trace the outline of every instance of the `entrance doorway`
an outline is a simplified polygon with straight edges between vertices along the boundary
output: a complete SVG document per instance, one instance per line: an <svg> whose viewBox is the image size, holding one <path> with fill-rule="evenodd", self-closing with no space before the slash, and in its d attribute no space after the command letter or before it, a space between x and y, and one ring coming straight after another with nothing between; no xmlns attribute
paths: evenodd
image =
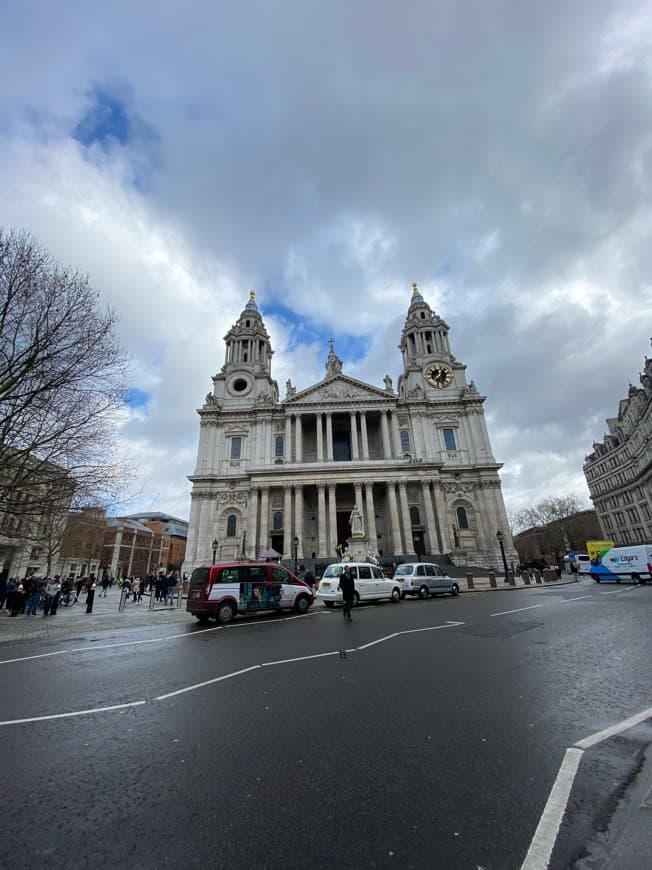
<svg viewBox="0 0 652 870"><path fill-rule="evenodd" d="M281 533L281 535L271 535L271 548L272 548L282 555L284 551L283 547L284 541L284 537Z"/></svg>
<svg viewBox="0 0 652 870"><path fill-rule="evenodd" d="M337 511L337 543L344 549L346 546L346 542L350 535L350 530L349 521L350 511Z"/></svg>

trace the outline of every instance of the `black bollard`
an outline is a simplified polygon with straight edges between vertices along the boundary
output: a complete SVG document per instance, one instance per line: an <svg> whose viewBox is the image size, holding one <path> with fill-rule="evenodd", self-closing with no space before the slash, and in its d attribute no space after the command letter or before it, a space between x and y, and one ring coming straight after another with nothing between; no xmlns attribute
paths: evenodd
<svg viewBox="0 0 652 870"><path fill-rule="evenodd" d="M86 613L89 614L93 612L93 605L95 593L96 586L95 582L91 582L87 595L87 604Z"/></svg>

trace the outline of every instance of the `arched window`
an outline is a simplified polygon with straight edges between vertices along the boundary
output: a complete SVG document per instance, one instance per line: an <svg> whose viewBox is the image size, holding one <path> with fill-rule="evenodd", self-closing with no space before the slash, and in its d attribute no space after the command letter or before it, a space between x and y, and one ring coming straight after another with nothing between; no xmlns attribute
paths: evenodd
<svg viewBox="0 0 652 870"><path fill-rule="evenodd" d="M469 527L468 519L467 514L465 508L460 506L456 510L457 516L458 525L460 529L468 529Z"/></svg>
<svg viewBox="0 0 652 870"><path fill-rule="evenodd" d="M281 459L284 455L284 437L280 435L275 437L275 448L274 446L275 453L275 457L280 457Z"/></svg>
<svg viewBox="0 0 652 870"><path fill-rule="evenodd" d="M227 526L226 533L227 537L235 537L237 529L237 520L236 515L228 515L227 522Z"/></svg>
<svg viewBox="0 0 652 870"><path fill-rule="evenodd" d="M409 510L410 512L411 526L417 526L421 525L419 509L415 506L411 506Z"/></svg>
<svg viewBox="0 0 652 870"><path fill-rule="evenodd" d="M273 515L272 524L273 530L277 531L283 529L283 513L280 511L276 511Z"/></svg>

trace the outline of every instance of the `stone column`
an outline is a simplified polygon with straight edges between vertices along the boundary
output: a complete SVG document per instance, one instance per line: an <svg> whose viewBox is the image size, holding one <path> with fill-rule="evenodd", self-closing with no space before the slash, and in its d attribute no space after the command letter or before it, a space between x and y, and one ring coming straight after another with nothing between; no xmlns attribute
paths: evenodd
<svg viewBox="0 0 652 870"><path fill-rule="evenodd" d="M269 547L269 486L263 486L261 489L261 504L260 527L260 538L259 543L260 551L267 550Z"/></svg>
<svg viewBox="0 0 652 870"><path fill-rule="evenodd" d="M323 425L323 414L318 412L316 415L317 461L321 463L324 461Z"/></svg>
<svg viewBox="0 0 652 870"><path fill-rule="evenodd" d="M355 502L362 517L364 523L364 505L362 497L362 483L354 482L354 496ZM364 524L365 532L366 533L368 525Z"/></svg>
<svg viewBox="0 0 652 870"><path fill-rule="evenodd" d="M328 484L328 502L329 524L329 532L328 555L336 556L337 538L337 518L336 495L336 484Z"/></svg>
<svg viewBox="0 0 652 870"><path fill-rule="evenodd" d="M381 433L384 457L385 458L392 458L391 446L389 437L388 414L389 412L385 411L381 411Z"/></svg>
<svg viewBox="0 0 652 870"><path fill-rule="evenodd" d="M298 413L295 418L295 444L296 462L299 463L303 462L302 455L302 417Z"/></svg>
<svg viewBox="0 0 652 870"><path fill-rule="evenodd" d="M299 542L297 550L297 559L304 559L304 520L303 485L296 485L294 489L295 493L295 534L297 535Z"/></svg>
<svg viewBox="0 0 652 870"><path fill-rule="evenodd" d="M442 548L442 552L446 553L451 551L450 538L449 539L448 520L445 498L440 484L433 482L433 488L434 498L437 514L437 519Z"/></svg>
<svg viewBox="0 0 652 870"><path fill-rule="evenodd" d="M318 497L318 557L322 558L327 556L326 547L326 520L325 483L317 483Z"/></svg>
<svg viewBox="0 0 652 870"><path fill-rule="evenodd" d="M248 509L247 534L248 545L247 552L248 557L255 560L258 554L257 529L258 502L259 498L259 491L257 487L251 487Z"/></svg>
<svg viewBox="0 0 652 870"><path fill-rule="evenodd" d="M285 442L284 459L285 463L290 463L292 460L292 441L291 437L292 427L292 416L286 412L285 423ZM267 550L267 547L263 548Z"/></svg>
<svg viewBox="0 0 652 870"><path fill-rule="evenodd" d="M407 482L403 480L399 482L399 494L403 534L406 546L405 554L409 554L414 553L414 545L412 535L412 528L407 496Z"/></svg>
<svg viewBox="0 0 652 870"><path fill-rule="evenodd" d="M283 558L289 559L292 558L293 537L292 512L292 486L285 484L284 489L283 529Z"/></svg>
<svg viewBox="0 0 652 870"><path fill-rule="evenodd" d="M363 460L369 459L369 451L368 436L366 415L366 411L361 411L360 414L361 429L362 455Z"/></svg>
<svg viewBox="0 0 652 870"><path fill-rule="evenodd" d="M393 554L397 556L405 552L401 540L401 533L400 529L399 518L394 481L387 481L387 493L389 505L392 537Z"/></svg>
<svg viewBox="0 0 652 870"><path fill-rule="evenodd" d="M186 559L192 562L194 567L197 562L198 555L199 534L203 501L196 493L191 493L191 512L189 526L189 532L186 553Z"/></svg>
<svg viewBox="0 0 652 870"><path fill-rule="evenodd" d="M427 481L422 481L422 496L424 505L428 542L429 552L433 554L440 552L437 533L430 486Z"/></svg>
<svg viewBox="0 0 652 870"><path fill-rule="evenodd" d="M333 462L333 441L332 418L332 413L327 411L326 416L326 440L327 458L329 462Z"/></svg>
<svg viewBox="0 0 652 870"><path fill-rule="evenodd" d="M366 530L372 553L377 552L378 546L377 532L375 518L375 507L373 493L373 482L365 482L367 514L367 525Z"/></svg>
<svg viewBox="0 0 652 870"><path fill-rule="evenodd" d="M352 460L358 460L359 456L357 432L357 427L356 412L350 412L350 437L352 456Z"/></svg>
<svg viewBox="0 0 652 870"><path fill-rule="evenodd" d="M392 412L390 418L393 448L392 456L397 457L402 454L400 437L396 412ZM414 451L414 444L412 445L412 451Z"/></svg>

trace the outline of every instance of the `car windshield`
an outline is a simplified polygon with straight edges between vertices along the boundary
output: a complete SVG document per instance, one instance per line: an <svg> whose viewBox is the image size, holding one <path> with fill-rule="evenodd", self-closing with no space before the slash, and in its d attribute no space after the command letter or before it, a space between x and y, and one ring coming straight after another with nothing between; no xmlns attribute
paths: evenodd
<svg viewBox="0 0 652 870"><path fill-rule="evenodd" d="M322 576L323 578L334 577L338 576L343 571L343 567L338 564L333 565L329 565L325 570Z"/></svg>
<svg viewBox="0 0 652 870"><path fill-rule="evenodd" d="M205 585L208 581L209 573L209 569L205 567L195 568L191 576L190 583L191 586L200 586Z"/></svg>
<svg viewBox="0 0 652 870"><path fill-rule="evenodd" d="M412 565L399 565L395 571L395 576L408 575L412 573Z"/></svg>

